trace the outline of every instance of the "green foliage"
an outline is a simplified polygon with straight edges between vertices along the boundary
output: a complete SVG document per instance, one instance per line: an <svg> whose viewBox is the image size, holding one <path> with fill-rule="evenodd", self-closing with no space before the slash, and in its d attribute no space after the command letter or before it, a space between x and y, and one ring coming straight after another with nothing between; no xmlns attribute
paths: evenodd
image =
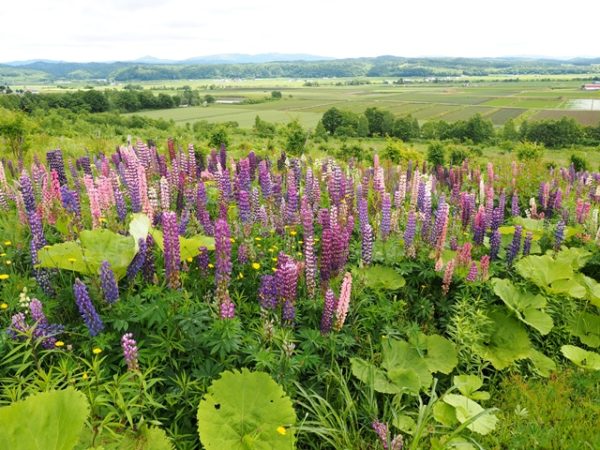
<svg viewBox="0 0 600 450"><path fill-rule="evenodd" d="M600 316L596 314L592 314L587 312L582 312L574 317L568 328L571 334L579 338L582 343L592 348L600 347Z"/></svg>
<svg viewBox="0 0 600 450"><path fill-rule="evenodd" d="M28 137L32 130L33 124L23 113L9 111L0 107L0 137L4 140L7 147L15 158L20 159L22 158L25 151L28 147Z"/></svg>
<svg viewBox="0 0 600 450"><path fill-rule="evenodd" d="M465 159L469 157L468 153L464 150L460 148L456 147L453 147L450 153L450 164L453 165L459 165L463 163Z"/></svg>
<svg viewBox="0 0 600 450"><path fill-rule="evenodd" d="M308 138L308 134L301 126L298 121L293 121L288 123L285 130L286 142L285 149L293 155L299 155L303 153L307 138Z"/></svg>
<svg viewBox="0 0 600 450"><path fill-rule="evenodd" d="M80 392L68 387L66 390L45 392L33 395L24 400L5 407L0 408L0 448L15 450L30 450L34 449L55 450L72 450L78 441L90 408L86 397Z"/></svg>
<svg viewBox="0 0 600 450"><path fill-rule="evenodd" d="M276 91L278 90L271 92L271 98L274 99L280 99L282 98L282 94L281 91Z"/></svg>
<svg viewBox="0 0 600 450"><path fill-rule="evenodd" d="M180 257L182 262L188 260L186 259L196 257L200 252L199 248L203 246L210 250L214 250L215 246L215 241L213 237L198 234L189 238L179 236L180 246ZM164 240L162 231L152 228L151 227L150 232L161 251L164 251Z"/></svg>
<svg viewBox="0 0 600 450"><path fill-rule="evenodd" d="M600 354L590 351L571 345L565 345L561 347L561 351L565 357L579 367L590 370L600 371Z"/></svg>
<svg viewBox="0 0 600 450"><path fill-rule="evenodd" d="M446 394L441 398L444 402L454 408L454 412L458 421L462 424L466 424L467 428L482 435L486 435L495 429L498 420L496 416L485 410L475 401L463 395L451 394Z"/></svg>
<svg viewBox="0 0 600 450"><path fill-rule="evenodd" d="M117 278L123 277L136 252L136 245L132 236L124 236L106 229L95 229L81 231L78 241L70 241L42 248L38 253L39 268L56 268L74 271L86 275L96 275L103 261L108 261Z"/></svg>
<svg viewBox="0 0 600 450"><path fill-rule="evenodd" d="M296 424L296 416L291 401L280 386L272 380L268 374L260 372L251 372L243 368L241 372L223 372L220 379L213 382L198 408L198 428L203 445L208 449L238 449L242 450L255 449L294 449L295 431L292 427Z"/></svg>
<svg viewBox="0 0 600 450"><path fill-rule="evenodd" d="M575 170L575 171L579 172L588 170L588 163L583 157L576 154L571 154L570 158L570 162L573 166Z"/></svg>
<svg viewBox="0 0 600 450"><path fill-rule="evenodd" d="M520 161L530 161L534 162L539 161L542 159L544 152L544 147L536 143L528 142L521 142L516 145L514 150L517 156Z"/></svg>
<svg viewBox="0 0 600 450"><path fill-rule="evenodd" d="M224 126L220 126L215 128L210 135L209 139L209 143L208 143L211 148L219 148L221 145L228 146L230 142L230 139L227 130Z"/></svg>
<svg viewBox="0 0 600 450"><path fill-rule="evenodd" d="M443 166L445 162L445 146L441 142L437 141L429 144L427 152L427 161L434 167Z"/></svg>
<svg viewBox="0 0 600 450"><path fill-rule="evenodd" d="M406 286L406 280L397 271L390 267L377 265L376 265L361 269L357 269L354 273L358 279L362 279L365 285L366 286L372 289L379 290L389 290L394 291Z"/></svg>
<svg viewBox="0 0 600 450"><path fill-rule="evenodd" d="M391 138L388 138L384 147L380 154L381 158L385 159L397 164L402 163L407 163L408 161L412 161L418 164L423 161L423 155L411 147L407 147L402 141L395 140Z"/></svg>

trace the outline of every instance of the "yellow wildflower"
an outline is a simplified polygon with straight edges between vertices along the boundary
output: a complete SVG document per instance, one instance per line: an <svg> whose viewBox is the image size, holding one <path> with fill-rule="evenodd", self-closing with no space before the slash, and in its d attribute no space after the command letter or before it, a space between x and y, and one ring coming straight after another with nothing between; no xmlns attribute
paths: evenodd
<svg viewBox="0 0 600 450"><path fill-rule="evenodd" d="M277 272L277 268L276 267L272 267L272 271L275 272Z"/></svg>
<svg viewBox="0 0 600 450"><path fill-rule="evenodd" d="M238 279L243 279L244 277L243 273L240 272L238 276Z"/></svg>
<svg viewBox="0 0 600 450"><path fill-rule="evenodd" d="M233 243L235 243L235 239L234 238L230 238L230 242Z"/></svg>
<svg viewBox="0 0 600 450"><path fill-rule="evenodd" d="M108 222L107 221L105 218L101 217L99 218L99 222L104 223Z"/></svg>
<svg viewBox="0 0 600 450"><path fill-rule="evenodd" d="M92 350L93 354L97 355L101 353L102 351L103 350L98 347L96 347Z"/></svg>
<svg viewBox="0 0 600 450"><path fill-rule="evenodd" d="M62 347L66 344L62 341L59 340L55 342L55 347Z"/></svg>
<svg viewBox="0 0 600 450"><path fill-rule="evenodd" d="M252 264L252 268L256 270L259 270L261 267L260 263L255 262L253 263Z"/></svg>
<svg viewBox="0 0 600 450"><path fill-rule="evenodd" d="M4 245L7 246L11 246L12 244L12 242L8 240L6 241L4 241Z"/></svg>
<svg viewBox="0 0 600 450"><path fill-rule="evenodd" d="M188 260L186 261L190 263L194 260L193 259L192 257L189 257L185 260Z"/></svg>
<svg viewBox="0 0 600 450"><path fill-rule="evenodd" d="M6 260L5 263L7 265L11 265L12 263L12 261L10 260Z"/></svg>
<svg viewBox="0 0 600 450"><path fill-rule="evenodd" d="M3 303L0 304L0 309L5 310L8 308L8 304L3 302Z"/></svg>
<svg viewBox="0 0 600 450"><path fill-rule="evenodd" d="M8 279L10 275L8 274L0 274L0 280L4 280Z"/></svg>
<svg viewBox="0 0 600 450"><path fill-rule="evenodd" d="M302 252L297 252L298 257L299 256L303 256Z"/></svg>
<svg viewBox="0 0 600 450"><path fill-rule="evenodd" d="M295 230L291 230L290 233L291 236L295 236L297 235L297 231Z"/></svg>
<svg viewBox="0 0 600 450"><path fill-rule="evenodd" d="M260 237L255 237L255 239L254 237L255 241L262 241L262 238Z"/></svg>
<svg viewBox="0 0 600 450"><path fill-rule="evenodd" d="M1 252L0 257L5 257L6 255L6 253L2 253Z"/></svg>
<svg viewBox="0 0 600 450"><path fill-rule="evenodd" d="M210 263L209 262L208 267L212 269L213 267L214 269L214 264Z"/></svg>
<svg viewBox="0 0 600 450"><path fill-rule="evenodd" d="M277 262L278 260L278 258L277 257L273 257L271 258L273 262Z"/></svg>
<svg viewBox="0 0 600 450"><path fill-rule="evenodd" d="M87 380L89 377L87 373L88 372L84 372L82 376L83 381L84 380Z"/></svg>
<svg viewBox="0 0 600 450"><path fill-rule="evenodd" d="M76 258L74 258L70 257L72 258L68 258L68 262L72 263L76 262Z"/></svg>
<svg viewBox="0 0 600 450"><path fill-rule="evenodd" d="M287 433L287 431L285 427L283 426L279 426L276 431L281 435L286 435Z"/></svg>

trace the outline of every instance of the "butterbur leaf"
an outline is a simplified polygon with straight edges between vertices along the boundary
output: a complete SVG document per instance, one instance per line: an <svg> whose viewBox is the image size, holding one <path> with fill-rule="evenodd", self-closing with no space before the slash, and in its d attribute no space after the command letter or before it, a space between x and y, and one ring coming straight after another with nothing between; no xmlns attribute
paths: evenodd
<svg viewBox="0 0 600 450"><path fill-rule="evenodd" d="M245 450L249 449L266 450L293 450L295 443L295 432L293 426L297 420L291 400L282 389L268 374L261 372L251 372L244 368L241 372L223 372L220 378L212 383L198 408L198 428L203 446L208 450Z"/></svg>
<svg viewBox="0 0 600 450"><path fill-rule="evenodd" d="M460 423L464 423L468 421L473 420L466 426L472 431L485 435L494 430L498 419L491 411L486 411L476 402L462 395L450 394L445 394L441 400L455 408L456 417Z"/></svg>
<svg viewBox="0 0 600 450"><path fill-rule="evenodd" d="M426 350L425 361L428 367L431 372L440 372L445 374L449 374L455 368L458 363L457 354L454 345L448 340L438 335L430 335L426 337Z"/></svg>
<svg viewBox="0 0 600 450"><path fill-rule="evenodd" d="M553 360L542 353L534 349L532 349L529 357L533 365L533 367L536 373L543 377L549 377L552 372L556 371L556 365Z"/></svg>
<svg viewBox="0 0 600 450"><path fill-rule="evenodd" d="M448 427L452 426L458 423L455 410L452 406L448 404L441 401L437 401L433 407L433 413L435 420L444 425Z"/></svg>
<svg viewBox="0 0 600 450"><path fill-rule="evenodd" d="M582 285L574 278L572 279L564 279L558 280L554 282L550 285L549 291L553 293L560 294L564 294L576 298L583 298L586 296L587 292L586 288Z"/></svg>
<svg viewBox="0 0 600 450"><path fill-rule="evenodd" d="M405 389L390 382L384 372L372 364L359 358L351 358L351 369L354 376L364 383L373 386L373 389L377 392L391 394L397 394L403 392Z"/></svg>
<svg viewBox="0 0 600 450"><path fill-rule="evenodd" d="M134 239L135 244L135 248L136 254L139 250L139 245L138 243L139 239L146 239L150 229L152 225L150 220L146 214L140 213L136 213L132 215L132 219L129 225L129 233Z"/></svg>
<svg viewBox="0 0 600 450"><path fill-rule="evenodd" d="M583 312L575 317L569 325L569 330L573 335L578 337L582 343L592 348L596 348L600 346L600 315L592 314L585 312Z"/></svg>
<svg viewBox="0 0 600 450"><path fill-rule="evenodd" d="M541 256L531 255L520 259L515 265L518 273L525 278L531 281L540 287L548 289L549 285L559 280L567 280L572 278L574 274L573 268L568 260L555 261L551 255L546 254Z"/></svg>
<svg viewBox="0 0 600 450"><path fill-rule="evenodd" d="M361 271L361 275L363 276L365 285L370 288L377 290L397 290L405 286L406 282L404 278L391 267L379 266L371 266Z"/></svg>
<svg viewBox="0 0 600 450"><path fill-rule="evenodd" d="M589 277L582 274L577 274L576 279L578 282L586 288L586 298L595 306L600 308L600 284L593 279Z"/></svg>
<svg viewBox="0 0 600 450"><path fill-rule="evenodd" d="M516 360L528 358L531 350L531 346L527 332L518 321L502 312L497 310L489 314L492 324L488 340L482 344L475 346L476 353L484 359L490 361L496 369L501 370L507 367Z"/></svg>
<svg viewBox="0 0 600 450"><path fill-rule="evenodd" d="M565 262L571 266L574 270L578 270L584 267L587 262L592 256L591 252L583 248L577 247L572 247L568 248L565 248L556 254L555 258L557 262L561 263Z"/></svg>
<svg viewBox="0 0 600 450"><path fill-rule="evenodd" d="M85 396L71 387L61 391L51 391L33 395L22 401L0 408L0 449L15 450L30 450L34 449L55 450L72 450L77 443L87 417L89 413L89 405Z"/></svg>
<svg viewBox="0 0 600 450"><path fill-rule="evenodd" d="M479 377L475 375L459 375L453 377L453 383L461 393L465 396L470 397L471 394L480 389L483 385L483 380Z"/></svg>
<svg viewBox="0 0 600 450"><path fill-rule="evenodd" d="M412 436L416 428L416 424L413 418L407 415L403 414L398 414L392 421L392 425L398 429Z"/></svg>
<svg viewBox="0 0 600 450"><path fill-rule="evenodd" d="M546 305L546 299L542 296L522 291L512 284L511 280L494 278L492 281L494 291L503 301L508 307L522 321L536 329L543 335L548 334L554 325L551 316L544 312L543 309Z"/></svg>
<svg viewBox="0 0 600 450"><path fill-rule="evenodd" d="M433 378L424 358L419 354L415 347L411 345L406 341L393 339L384 339L382 344L383 350L383 357L382 366L389 373L396 369L395 376L400 377L406 381L410 375L398 369L404 369L415 373L419 380L420 387L425 388L429 387Z"/></svg>
<svg viewBox="0 0 600 450"><path fill-rule="evenodd" d="M571 361L576 365L582 368L590 370L600 370L600 354L583 349L575 346L569 345L565 345L561 347L561 351L565 357Z"/></svg>
<svg viewBox="0 0 600 450"><path fill-rule="evenodd" d="M422 385L427 382L428 378L420 378L418 374L415 370L408 368L397 368L389 369L387 373L389 378L395 386L401 387L402 391L406 391L412 394L418 394L419 391Z"/></svg>

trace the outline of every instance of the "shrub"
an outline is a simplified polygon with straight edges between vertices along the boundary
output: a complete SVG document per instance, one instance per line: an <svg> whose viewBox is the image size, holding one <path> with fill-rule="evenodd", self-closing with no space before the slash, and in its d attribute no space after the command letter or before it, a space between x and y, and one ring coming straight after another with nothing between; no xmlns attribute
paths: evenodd
<svg viewBox="0 0 600 450"><path fill-rule="evenodd" d="M545 150L544 146L539 144L528 142L523 142L518 144L515 148L515 150L517 157L520 161L538 161L542 159Z"/></svg>
<svg viewBox="0 0 600 450"><path fill-rule="evenodd" d="M440 141L435 141L430 144L428 148L427 155L427 161L434 167L440 166L444 165L445 161L445 147Z"/></svg>
<svg viewBox="0 0 600 450"><path fill-rule="evenodd" d="M570 161L574 168L577 172L584 171L588 170L588 164L586 160L582 157L575 154L570 155Z"/></svg>

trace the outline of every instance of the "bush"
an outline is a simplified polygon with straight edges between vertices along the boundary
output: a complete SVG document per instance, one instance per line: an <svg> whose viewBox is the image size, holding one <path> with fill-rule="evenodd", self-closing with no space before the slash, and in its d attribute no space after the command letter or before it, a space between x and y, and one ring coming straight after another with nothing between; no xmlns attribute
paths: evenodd
<svg viewBox="0 0 600 450"><path fill-rule="evenodd" d="M515 148L515 152L517 157L520 161L540 161L542 158L545 150L544 146L539 144L528 142L523 142L518 144Z"/></svg>
<svg viewBox="0 0 600 450"><path fill-rule="evenodd" d="M453 165L458 165L462 164L463 161L469 157L469 155L464 149L460 148L453 148L450 154L450 164Z"/></svg>
<svg viewBox="0 0 600 450"><path fill-rule="evenodd" d="M588 164L586 160L582 157L579 156L573 153L570 157L570 162L573 166L576 171L579 172L588 170Z"/></svg>
<svg viewBox="0 0 600 450"><path fill-rule="evenodd" d="M440 166L444 165L445 161L445 147L440 141L435 141L430 144L428 148L427 155L427 161L434 167Z"/></svg>
<svg viewBox="0 0 600 450"><path fill-rule="evenodd" d="M229 144L229 137L227 131L223 126L219 126L211 132L209 140L209 146L212 148L218 148L222 145L228 148Z"/></svg>

